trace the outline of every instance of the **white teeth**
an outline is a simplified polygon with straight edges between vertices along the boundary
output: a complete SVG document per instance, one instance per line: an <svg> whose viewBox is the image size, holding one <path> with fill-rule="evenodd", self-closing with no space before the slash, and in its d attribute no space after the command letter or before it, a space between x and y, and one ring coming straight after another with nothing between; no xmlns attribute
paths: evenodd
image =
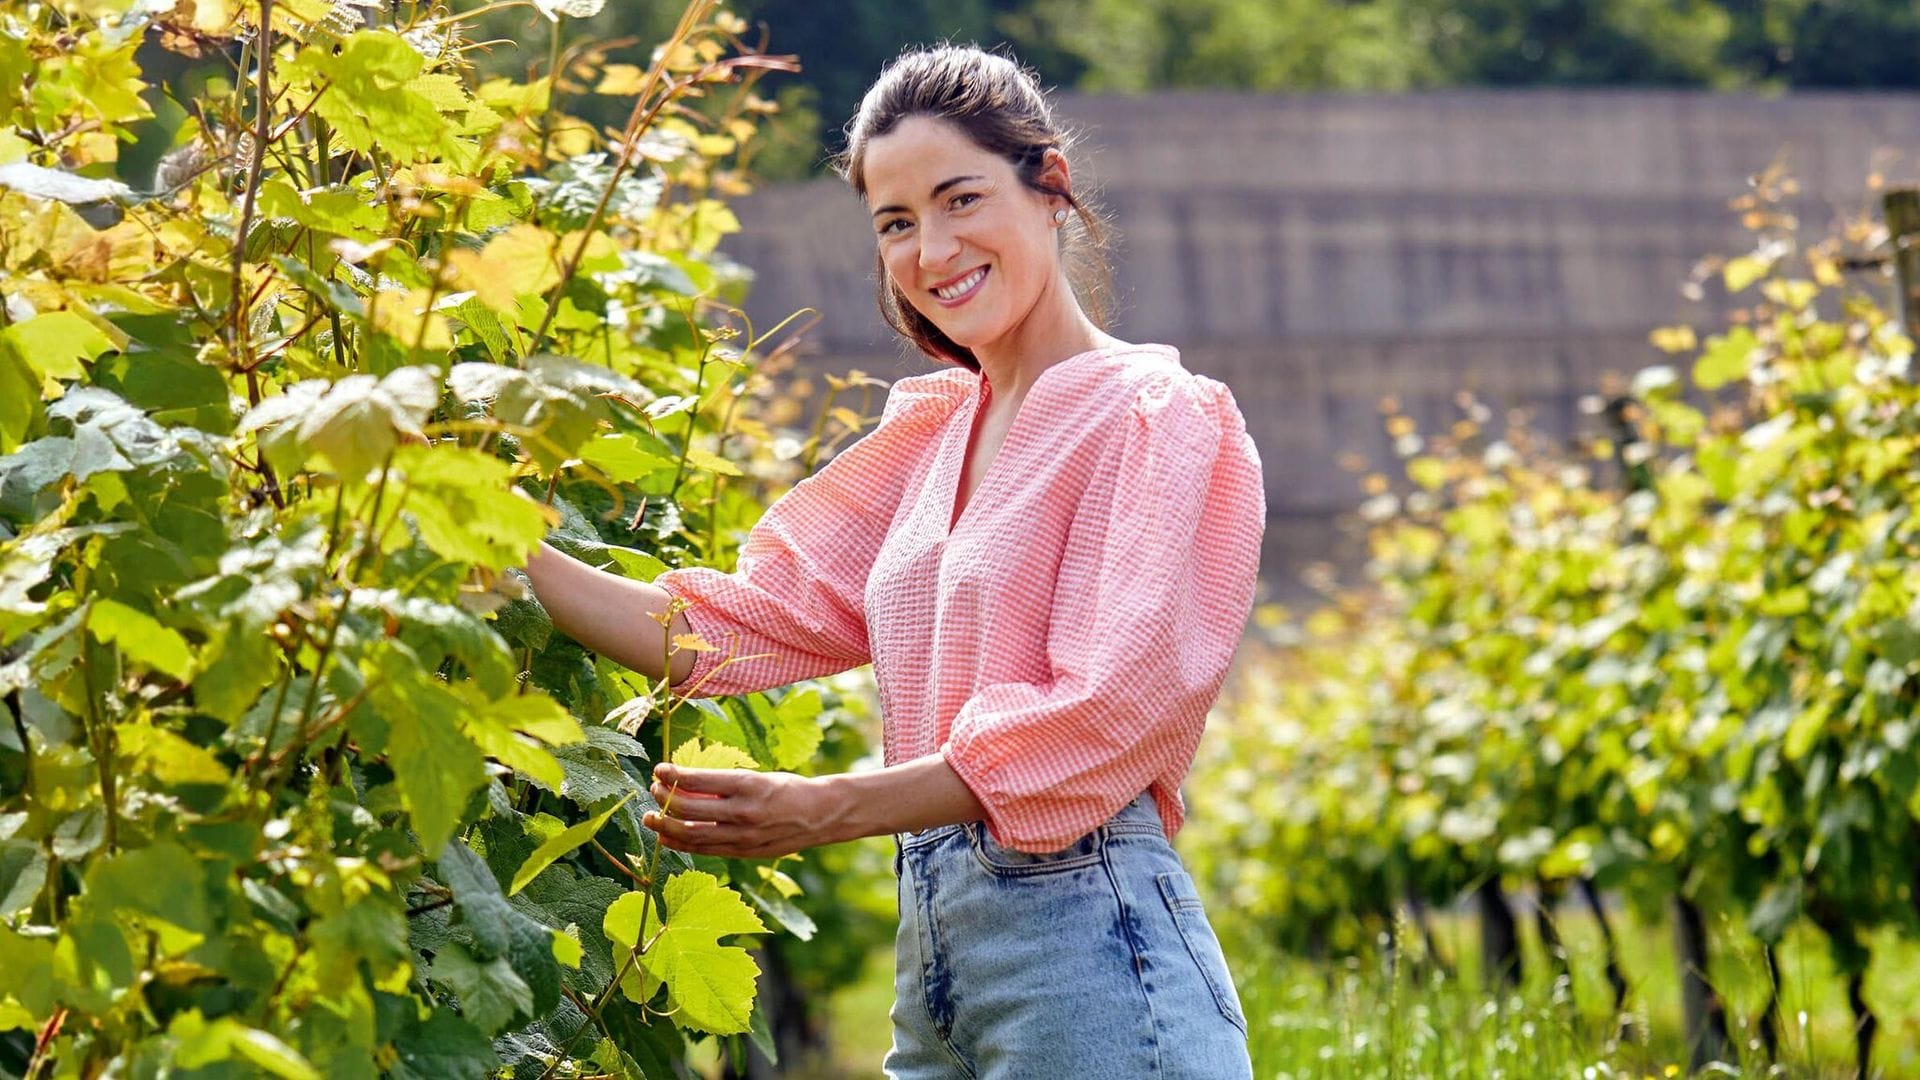
<svg viewBox="0 0 1920 1080"><path fill-rule="evenodd" d="M942 300L952 300L972 289L985 276L986 268L982 267L954 285L942 288L937 288L933 290Z"/></svg>

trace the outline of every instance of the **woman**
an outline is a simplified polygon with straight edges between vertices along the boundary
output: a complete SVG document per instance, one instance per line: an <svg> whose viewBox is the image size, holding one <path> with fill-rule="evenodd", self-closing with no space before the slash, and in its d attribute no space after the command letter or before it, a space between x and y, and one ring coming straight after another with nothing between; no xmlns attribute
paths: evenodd
<svg viewBox="0 0 1920 1080"><path fill-rule="evenodd" d="M558 626L588 646L657 679L667 650L660 628L675 596L692 605L671 619L671 634L695 632L719 650L675 653L670 677L697 695L739 694L873 663L884 716L886 767L829 777L658 766L652 793L669 809L646 819L670 848L764 858L851 838L895 833L901 910L889 1077L1249 1077L1241 1006L1192 882L1168 841L1182 821L1179 788L1251 607L1265 513L1260 463L1227 387L1183 370L1173 348L1120 342L1097 327L1071 286L1063 249L1072 219L1097 235L1098 223L1075 194L1064 140L1033 77L1010 60L968 47L907 52L882 73L851 125L842 171L873 213L882 309L892 325L945 369L895 382L878 425L769 507L742 547L736 572L674 569L650 585L608 576L543 547L528 572Z"/></svg>

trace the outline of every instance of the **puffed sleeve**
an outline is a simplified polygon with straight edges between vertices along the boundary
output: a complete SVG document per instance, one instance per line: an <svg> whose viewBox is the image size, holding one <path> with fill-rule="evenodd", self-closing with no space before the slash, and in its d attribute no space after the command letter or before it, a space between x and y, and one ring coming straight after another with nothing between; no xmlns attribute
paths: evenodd
<svg viewBox="0 0 1920 1080"><path fill-rule="evenodd" d="M1049 683L1003 682L984 686L958 710L940 753L984 805L989 834L1001 846L1034 853L1057 851L1101 824L1152 783L1176 797L1252 609L1265 516L1261 463L1228 387L1205 377L1179 371L1144 385L1124 417L1125 430L1078 502L1054 591L1047 641Z"/></svg>
<svg viewBox="0 0 1920 1080"><path fill-rule="evenodd" d="M696 698L743 694L842 671L871 662L864 602L865 585L907 483L965 390L966 372L957 369L899 379L891 387L880 423L769 505L742 544L732 573L705 567L677 568L658 575L653 583L691 603L685 613L690 629L715 649L698 653L690 675L675 688Z"/></svg>

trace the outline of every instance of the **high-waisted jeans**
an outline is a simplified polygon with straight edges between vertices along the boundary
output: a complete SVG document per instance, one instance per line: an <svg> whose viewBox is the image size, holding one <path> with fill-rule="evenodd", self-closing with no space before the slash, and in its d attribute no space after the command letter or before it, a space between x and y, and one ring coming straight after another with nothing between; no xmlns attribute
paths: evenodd
<svg viewBox="0 0 1920 1080"><path fill-rule="evenodd" d="M1104 824L1060 852L1034 855L1002 848L979 821L896 835L900 924L896 944L896 999L892 1012L894 1043L883 1064L891 1080L1042 1080L1162 1078L1233 1080L1251 1077L1244 1015L1221 950L1190 876L1167 839L1153 800L1144 793Z"/></svg>

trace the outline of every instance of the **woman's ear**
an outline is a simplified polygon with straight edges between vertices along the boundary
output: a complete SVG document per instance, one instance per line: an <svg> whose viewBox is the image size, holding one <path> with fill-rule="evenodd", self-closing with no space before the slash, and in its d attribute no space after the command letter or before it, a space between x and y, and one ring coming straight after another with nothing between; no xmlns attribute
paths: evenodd
<svg viewBox="0 0 1920 1080"><path fill-rule="evenodd" d="M1059 191L1069 192L1073 190L1070 168L1066 156L1058 148L1048 148L1044 153L1036 179L1041 186ZM1048 194L1046 201L1050 213L1059 209L1070 209L1070 203L1063 197Z"/></svg>

